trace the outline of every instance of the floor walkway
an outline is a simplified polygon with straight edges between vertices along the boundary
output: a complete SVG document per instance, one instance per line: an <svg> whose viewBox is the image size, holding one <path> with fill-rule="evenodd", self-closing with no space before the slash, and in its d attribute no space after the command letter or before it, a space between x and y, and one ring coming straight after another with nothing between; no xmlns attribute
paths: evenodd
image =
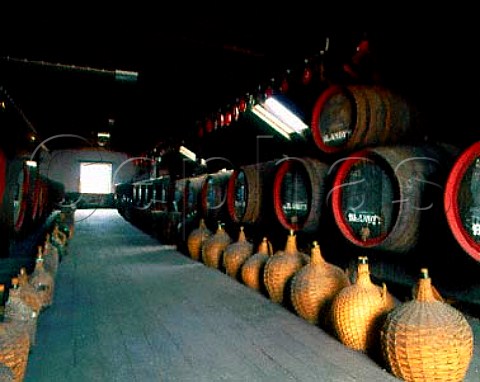
<svg viewBox="0 0 480 382"><path fill-rule="evenodd" d="M31 349L25 382L79 382L234 381L353 381L384 382L398 380L364 354L348 349L328 334L223 273L194 261L130 225L113 210L78 210L76 217L76 232L69 244L69 255L61 262L56 281L54 304L38 318L37 344Z"/></svg>

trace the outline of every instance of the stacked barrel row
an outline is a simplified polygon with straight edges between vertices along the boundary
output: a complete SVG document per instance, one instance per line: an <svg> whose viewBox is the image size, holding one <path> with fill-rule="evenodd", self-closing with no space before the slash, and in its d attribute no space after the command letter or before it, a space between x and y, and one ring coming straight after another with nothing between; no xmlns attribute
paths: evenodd
<svg viewBox="0 0 480 382"><path fill-rule="evenodd" d="M183 240L192 228L198 224L198 218L203 217L212 230L218 221L255 227L260 230L259 235L269 233L272 225L301 232L314 233L318 231L324 216L333 217L338 228L347 240L357 246L401 253L414 249L422 232L422 224L430 224L430 230L437 222L433 217L440 217L447 171L456 151L444 145L424 145L420 146L398 146L367 148L346 157L332 166L314 158L291 158L245 166L232 171L226 171L177 180L173 184L168 177L150 182L133 185L131 196L135 214L148 214L162 232L163 238L170 241ZM174 189L170 201L168 196L170 188ZM446 209L448 215L456 210ZM124 200L128 197L124 194L120 197Z"/></svg>
<svg viewBox="0 0 480 382"><path fill-rule="evenodd" d="M63 185L53 181L39 173L38 169L31 164L28 160L19 158L9 159L5 156L2 150L0 150L0 216L2 253L0 257L8 257L8 246L17 239L26 237L44 221L56 207L63 197Z"/></svg>
<svg viewBox="0 0 480 382"><path fill-rule="evenodd" d="M189 232L198 225L198 220L201 216L212 230L219 220L232 225L242 224L255 230L259 236L279 232L279 228L310 234L316 233L327 219L332 220L346 241L356 247L399 253L405 253L416 249L419 239L441 235L446 216L455 237L469 254L478 261L480 234L480 199L478 191L480 175L479 145L475 145L453 166L460 153L459 149L443 143L424 143L417 113L407 100L389 90L375 86L332 86L320 95L312 113L311 136L320 154L315 157L289 157L245 165L238 168L173 180L170 176L121 186L117 190L120 212L125 215L139 215L144 224L155 227L165 241L184 242Z"/></svg>

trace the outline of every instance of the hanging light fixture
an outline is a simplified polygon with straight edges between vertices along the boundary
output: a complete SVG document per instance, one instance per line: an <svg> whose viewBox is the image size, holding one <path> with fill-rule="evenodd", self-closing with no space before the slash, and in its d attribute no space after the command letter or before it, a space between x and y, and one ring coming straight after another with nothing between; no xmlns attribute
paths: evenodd
<svg viewBox="0 0 480 382"><path fill-rule="evenodd" d="M185 147L186 146L181 145L179 148L179 153L186 157L187 158L195 162L196 160L196 154L192 151Z"/></svg>
<svg viewBox="0 0 480 382"><path fill-rule="evenodd" d="M297 133L301 135L308 127L302 120L274 96L273 96L266 99L264 103L255 105L252 109L252 112L283 136L288 139L291 139L291 134Z"/></svg>

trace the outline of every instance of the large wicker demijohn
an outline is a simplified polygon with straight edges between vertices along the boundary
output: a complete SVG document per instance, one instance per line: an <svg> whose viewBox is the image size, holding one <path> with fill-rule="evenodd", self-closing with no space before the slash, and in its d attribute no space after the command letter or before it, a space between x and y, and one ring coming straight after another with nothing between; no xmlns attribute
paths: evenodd
<svg viewBox="0 0 480 382"><path fill-rule="evenodd" d="M23 382L28 362L28 358L30 349L30 339L27 331L18 327L14 322L0 322L0 363L6 366L11 370L14 377L13 382Z"/></svg>
<svg viewBox="0 0 480 382"><path fill-rule="evenodd" d="M326 262L321 253L318 242L314 241L311 253L311 258L310 263L297 272L292 280L291 297L293 306L298 315L313 324L318 324L327 325L331 304L337 293L344 288L350 285L347 274L338 266Z"/></svg>
<svg viewBox="0 0 480 382"><path fill-rule="evenodd" d="M245 227L241 226L239 236L237 242L228 245L224 252L223 260L226 273L230 276L238 280L241 279L240 270L245 261L253 254L253 244L247 240L244 232L244 228Z"/></svg>
<svg viewBox="0 0 480 382"><path fill-rule="evenodd" d="M54 288L55 284L53 276L49 272L45 270L44 265L44 260L42 252L42 248L43 247L39 246L34 270L30 278L30 283L33 287L38 293L41 298L42 302L42 310L48 307L53 304Z"/></svg>
<svg viewBox="0 0 480 382"><path fill-rule="evenodd" d="M473 355L473 332L468 322L461 312L439 299L434 291L426 268L423 268L415 292L414 299L398 306L388 314L381 331L381 345L385 360L392 373L396 376L406 381L419 381L428 382L433 381L452 382L463 381L466 374Z"/></svg>
<svg viewBox="0 0 480 382"><path fill-rule="evenodd" d="M199 227L191 231L187 239L187 246L190 257L198 262L201 259L202 255L201 251L204 243L209 239L212 233L206 226L204 219L202 218L199 223Z"/></svg>
<svg viewBox="0 0 480 382"><path fill-rule="evenodd" d="M12 278L12 287L9 291L9 296L5 304L5 313L4 315L5 321L15 323L21 328L27 331L30 337L30 346L34 346L36 342L36 336L38 313L29 305L21 298L18 282L19 284L18 278Z"/></svg>
<svg viewBox="0 0 480 382"><path fill-rule="evenodd" d="M223 267L223 255L226 248L232 241L231 237L228 234L224 229L222 224L219 221L217 230L204 244L202 251L203 262L208 266L216 269L223 270L221 267Z"/></svg>
<svg viewBox="0 0 480 382"><path fill-rule="evenodd" d="M67 255L67 251L68 239L65 233L61 231L58 225L59 224L55 224L51 235L51 242L57 249L59 256L59 261L61 261L64 256Z"/></svg>
<svg viewBox="0 0 480 382"><path fill-rule="evenodd" d="M395 301L392 295L388 292L385 284L381 287L375 284L371 280L367 256L359 256L359 261L356 281L351 285L344 288L334 297L331 310L333 324L335 332L341 342L348 347L357 350L365 352L376 352L380 335L381 323L386 314L395 307Z"/></svg>
<svg viewBox="0 0 480 382"><path fill-rule="evenodd" d="M309 262L309 256L302 252L298 251L296 237L293 230L290 230L290 234L287 239L286 245L284 250L277 251L274 255L269 258L265 266L264 273L264 282L269 296L272 301L283 304L290 305L290 285L292 277L305 265Z"/></svg>
<svg viewBox="0 0 480 382"><path fill-rule="evenodd" d="M44 265L45 269L52 274L55 278L58 270L59 260L59 256L57 248L51 243L51 238L49 233L47 233L46 238L43 249Z"/></svg>
<svg viewBox="0 0 480 382"><path fill-rule="evenodd" d="M267 294L263 278L265 265L272 254L273 250L271 244L265 236L257 249L257 252L247 259L241 268L241 278L245 285L262 293Z"/></svg>
<svg viewBox="0 0 480 382"><path fill-rule="evenodd" d="M14 382L14 375L12 371L9 367L2 363L0 363L0 381L3 382Z"/></svg>
<svg viewBox="0 0 480 382"><path fill-rule="evenodd" d="M33 310L37 312L37 315L41 311L43 304L42 298L40 294L31 284L25 267L22 267L18 275L18 281L19 285L18 288L18 292L20 296L28 305L32 307Z"/></svg>

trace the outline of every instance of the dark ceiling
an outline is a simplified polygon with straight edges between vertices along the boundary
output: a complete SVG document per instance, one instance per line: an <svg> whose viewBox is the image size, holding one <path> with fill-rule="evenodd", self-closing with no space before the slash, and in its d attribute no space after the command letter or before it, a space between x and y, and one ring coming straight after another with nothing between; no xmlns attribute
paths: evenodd
<svg viewBox="0 0 480 382"><path fill-rule="evenodd" d="M278 86L280 79L287 75L291 84L300 81L304 68L311 64L314 71L322 60L327 63L329 80L342 81L348 77L343 70L344 64L350 62L360 41L366 37L370 42L383 83L393 86L415 98L432 117L432 124L436 123L434 114L448 105L459 106L458 99L452 104L438 93L447 87L463 91L467 72L462 70L470 55L467 45L473 40L461 32L434 33L430 30L410 30L390 32L383 30L331 30L319 28L314 24L293 28L288 27L270 28L261 23L254 28L224 21L220 24L205 23L200 20L175 24L167 27L160 23L142 25L142 19L131 20L132 24L116 22L69 27L68 22L59 29L47 24L27 31L20 24L0 46L0 84L43 139L60 134L74 134L90 139L98 131L111 130L113 149L136 155L147 152L156 146L196 140L199 125L218 111L232 105L247 94L262 91L270 84ZM115 70L137 72L136 80L120 81L115 77ZM65 147L71 143L65 137L60 146ZM328 52L320 56L320 52L327 48Z"/></svg>
<svg viewBox="0 0 480 382"><path fill-rule="evenodd" d="M211 28L151 29L125 29L119 25L109 29L77 31L70 35L46 35L46 31L16 36L15 43L1 48L1 84L43 138L56 134L78 134L89 138L92 132L111 129L113 146L117 149L135 153L150 148L158 141L189 137L194 132L196 122L236 101L247 93L256 91L260 86L294 66L303 65L305 58L318 53L325 45L326 33L307 34L282 32L270 37L259 34L257 30L248 31ZM114 70L137 72L139 77L130 81L117 81ZM355 36L347 47L352 49L360 36Z"/></svg>

